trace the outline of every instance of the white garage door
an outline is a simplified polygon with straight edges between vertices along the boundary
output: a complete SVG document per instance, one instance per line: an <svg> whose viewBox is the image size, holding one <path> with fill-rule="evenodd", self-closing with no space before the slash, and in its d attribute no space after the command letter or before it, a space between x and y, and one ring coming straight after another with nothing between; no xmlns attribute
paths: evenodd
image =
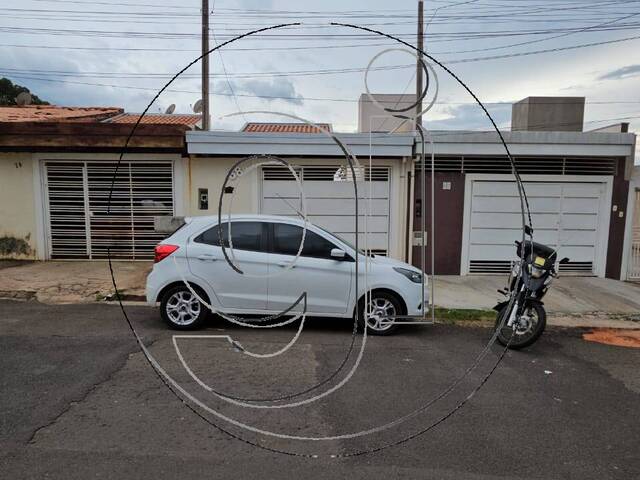
<svg viewBox="0 0 640 480"><path fill-rule="evenodd" d="M605 200L606 184L601 182L526 182L525 187L529 200L534 230L534 241L559 249L559 257L569 257L572 262L560 268L565 272L570 272L599 275L603 257L607 254L601 246L603 229L607 228L604 219L607 208ZM499 273L507 271L511 260L516 259L514 241L521 239L521 220L520 205L516 184L512 181L493 181L473 180L471 184L471 199L467 233L467 272L472 273Z"/></svg>
<svg viewBox="0 0 640 480"><path fill-rule="evenodd" d="M332 166L306 166L296 167L304 189L308 217L312 223L324 228L353 243L355 242L355 204L353 183L349 175L345 176L343 171L338 165ZM361 232L359 238L359 246L364 249L366 240L367 249L375 253L386 255L389 249L390 172L388 167L372 167L371 171L367 170L365 174L365 182L360 182L358 209L359 216L358 231L365 232L365 213L368 213L367 222L368 238ZM296 210L301 210L301 196L297 185L287 167L264 167L263 173L261 213L297 217Z"/></svg>

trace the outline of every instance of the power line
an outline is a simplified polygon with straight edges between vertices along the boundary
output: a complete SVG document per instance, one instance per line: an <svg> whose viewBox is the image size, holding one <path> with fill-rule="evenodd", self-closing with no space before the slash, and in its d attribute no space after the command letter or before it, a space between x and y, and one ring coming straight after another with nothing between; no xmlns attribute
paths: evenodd
<svg viewBox="0 0 640 480"><path fill-rule="evenodd" d="M126 85L121 85L100 83L59 80L47 78L33 77L21 75L14 75L11 77L16 78L57 83L104 87L145 91L157 91L157 88ZM289 96L267 95L257 95L236 93L238 97L257 98L271 100L295 100L350 103L358 103L359 99L347 98L291 97ZM588 105L640 104L640 100L605 100L597 101L584 101ZM435 105L475 105L475 102L454 102L436 101ZM497 106L511 106L515 101L500 101L498 102L482 102L486 105ZM179 93L191 93L195 94L202 93L198 90L167 89L166 92ZM215 92L211 92L210 95L221 96L232 96L232 93ZM538 102L538 104L557 104L558 102L551 101L549 102ZM399 103L413 103L413 100L406 100ZM564 101L561 103L565 104L568 102ZM583 103L580 101L575 103Z"/></svg>
<svg viewBox="0 0 640 480"><path fill-rule="evenodd" d="M0 71L8 72L13 75L21 73L40 74L63 76L104 78L151 78L166 77L172 73L148 73L106 72L86 72L31 70L12 69L0 67ZM443 60L442 64L469 63L490 60L511 58L576 49L635 40L640 39L640 35L618 39L561 47L532 51L490 56L460 59L447 61ZM364 72L365 67L350 68L296 71L266 72L250 72L230 74L234 78L243 79L241 78L300 76L328 75ZM380 71L412 68L413 64L397 65L375 67L371 69ZM193 74L185 74L183 78L194 78Z"/></svg>
<svg viewBox="0 0 640 480"><path fill-rule="evenodd" d="M572 33L634 30L640 27L640 22L631 22L603 26L598 28L576 27L518 30L468 31L463 34L452 32L432 33L429 37L437 37L430 41L447 42L465 40L492 39L506 37L520 36L543 35L558 33ZM39 35L96 37L167 39L185 39L199 38L199 34L183 32L162 32L95 30L65 29L4 26L3 26L0 26L0 31L11 33L17 33ZM332 40L347 38L374 39L380 38L371 34L337 33L290 33L286 34L262 34L259 39L278 40L289 40L293 39L306 41L315 39ZM397 33L392 34L401 37L414 37L412 33ZM318 28L336 28L330 25L314 25ZM219 36L220 39L230 37L234 34L231 33ZM238 28L234 33L242 31Z"/></svg>

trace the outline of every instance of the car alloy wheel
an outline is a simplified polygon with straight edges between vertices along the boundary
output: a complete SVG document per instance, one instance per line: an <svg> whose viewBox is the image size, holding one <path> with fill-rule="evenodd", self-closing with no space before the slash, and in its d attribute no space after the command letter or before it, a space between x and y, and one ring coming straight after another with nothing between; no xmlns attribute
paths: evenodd
<svg viewBox="0 0 640 480"><path fill-rule="evenodd" d="M376 297L375 294L370 301L366 312L367 318L367 324L369 328L377 332L384 332L390 329L395 325L393 320L396 314L396 307L390 300L384 297Z"/></svg>
<svg viewBox="0 0 640 480"><path fill-rule="evenodd" d="M199 317L201 309L201 305L198 299L189 291L180 290L172 294L168 299L166 303L165 310L168 317L175 325L186 326L193 324Z"/></svg>

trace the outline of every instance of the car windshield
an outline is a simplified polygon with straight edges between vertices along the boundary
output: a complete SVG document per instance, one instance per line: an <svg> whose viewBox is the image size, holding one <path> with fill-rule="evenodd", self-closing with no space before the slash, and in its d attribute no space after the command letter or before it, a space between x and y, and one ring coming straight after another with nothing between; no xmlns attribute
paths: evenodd
<svg viewBox="0 0 640 480"><path fill-rule="evenodd" d="M353 250L355 251L356 247L349 241L343 238L336 234L325 229L324 228L314 224L314 226L315 226L323 231L328 234L345 244ZM365 251L361 249L357 249L360 255L365 255ZM376 256L373 254L371 254L371 258L372 257Z"/></svg>

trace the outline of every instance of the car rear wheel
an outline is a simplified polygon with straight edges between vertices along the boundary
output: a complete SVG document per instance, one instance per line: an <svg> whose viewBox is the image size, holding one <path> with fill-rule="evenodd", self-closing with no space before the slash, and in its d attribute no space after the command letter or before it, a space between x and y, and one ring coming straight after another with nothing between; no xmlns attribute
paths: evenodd
<svg viewBox="0 0 640 480"><path fill-rule="evenodd" d="M172 288L165 293L161 301L161 315L163 319L171 328L179 330L191 330L201 328L207 316L207 309L185 285L179 285Z"/></svg>

